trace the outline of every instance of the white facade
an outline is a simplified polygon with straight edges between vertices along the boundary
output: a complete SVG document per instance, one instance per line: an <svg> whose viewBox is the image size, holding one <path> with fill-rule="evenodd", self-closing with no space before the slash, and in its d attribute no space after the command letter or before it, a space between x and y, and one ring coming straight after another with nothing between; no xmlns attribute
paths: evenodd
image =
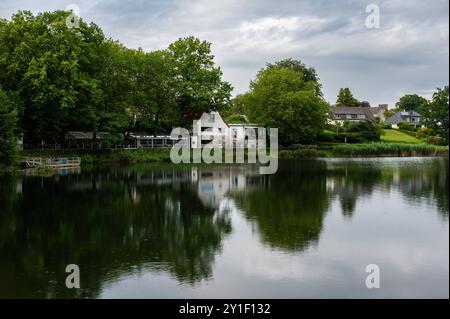
<svg viewBox="0 0 450 319"><path fill-rule="evenodd" d="M265 129L253 124L226 124L218 112L211 112L209 113L203 113L201 117L193 122L193 132L191 140L191 144L192 148L200 148L207 144L216 147L222 147L226 146L256 148L259 143L265 143Z"/></svg>

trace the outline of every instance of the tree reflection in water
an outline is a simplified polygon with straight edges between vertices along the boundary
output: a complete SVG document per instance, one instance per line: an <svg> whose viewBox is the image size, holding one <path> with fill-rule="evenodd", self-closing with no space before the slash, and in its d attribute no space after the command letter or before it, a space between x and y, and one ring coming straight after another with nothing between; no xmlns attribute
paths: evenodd
<svg viewBox="0 0 450 319"><path fill-rule="evenodd" d="M398 165L394 162L375 160L309 160L280 162L279 171L274 176L258 175L257 166L230 166L168 167L135 166L104 169L83 170L80 174L50 177L0 175L0 297L60 297L98 297L105 285L122 277L149 271L167 273L181 283L194 285L213 278L215 256L220 253L224 240L232 232L231 213L224 200L233 200L248 222L254 224L262 242L272 249L293 252L299 252L318 244L324 221L333 200L339 200L343 215L351 219L358 201L363 200L379 189L385 192L398 191L407 202L426 200L435 204L441 217L448 220L448 159L438 158L421 162L403 161ZM82 290L65 289L65 266L72 263L79 264L81 271Z"/></svg>

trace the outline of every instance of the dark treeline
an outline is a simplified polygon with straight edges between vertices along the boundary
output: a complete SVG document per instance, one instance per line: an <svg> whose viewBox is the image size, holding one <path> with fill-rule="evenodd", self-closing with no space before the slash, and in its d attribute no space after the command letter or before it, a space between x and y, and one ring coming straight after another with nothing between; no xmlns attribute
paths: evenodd
<svg viewBox="0 0 450 319"><path fill-rule="evenodd" d="M213 109L221 111L229 104L232 88L230 84L222 80L222 72L214 63L214 57L211 53L211 44L193 37L182 38L171 44L164 50L149 52L127 48L115 40L106 38L99 26L93 23L88 24L80 19L76 25L68 23L71 13L63 11L46 12L35 15L28 11L22 11L13 15L11 20L0 19L0 96L4 95L15 107L17 115L17 125L27 143L40 143L43 139L48 143L62 143L66 131L77 130L100 132L110 132L112 137L124 139L130 131L169 132L172 127L190 124L192 114Z"/></svg>

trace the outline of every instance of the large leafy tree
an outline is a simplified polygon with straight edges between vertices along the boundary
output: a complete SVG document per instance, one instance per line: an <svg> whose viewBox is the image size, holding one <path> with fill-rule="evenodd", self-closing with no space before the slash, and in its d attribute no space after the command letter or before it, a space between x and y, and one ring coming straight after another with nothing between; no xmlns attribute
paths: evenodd
<svg viewBox="0 0 450 319"><path fill-rule="evenodd" d="M3 20L0 24L0 83L9 91L17 93L24 105L21 122L26 137L30 140L60 141L67 130L75 129L97 130L99 122L97 108L102 101L102 94L98 77L102 61L104 57L102 47L104 43L104 36L99 27L94 24L88 24L80 19L78 27L72 28L66 24L66 20L71 13L63 11L41 13L35 16L30 11L21 11L11 17L10 21Z"/></svg>
<svg viewBox="0 0 450 319"><path fill-rule="evenodd" d="M135 50L126 48L119 43L110 41L107 45L108 52L102 74L102 79L105 101L103 112L107 131L123 133L125 137L133 130L141 130L158 132L167 131L174 125L177 118L175 99L175 79L171 61L166 50L147 53L141 49Z"/></svg>
<svg viewBox="0 0 450 319"><path fill-rule="evenodd" d="M287 68L297 73L301 77L302 81L307 82L313 83L315 87L314 88L317 95L321 96L323 95L321 90L322 86L320 82L320 79L317 74L314 68L307 66L299 60L295 60L291 58L287 59L281 60L274 63L267 63L267 69L278 68Z"/></svg>
<svg viewBox="0 0 450 319"><path fill-rule="evenodd" d="M318 133L322 131L324 127L328 108L328 104L318 95L316 89L317 87L315 81L305 81L301 75L302 73L291 69L282 67L278 68L269 67L259 71L256 80L251 82L250 89L247 99L247 111L250 121L259 123L265 126L279 129L279 139L282 144L297 143L311 143L315 141Z"/></svg>
<svg viewBox="0 0 450 319"><path fill-rule="evenodd" d="M4 92L0 85L0 164L9 165L13 164L15 160L16 155L17 129L17 110L14 105L12 101L7 95L5 91Z"/></svg>
<svg viewBox="0 0 450 319"><path fill-rule="evenodd" d="M336 106L358 106L361 104L360 103L353 95L349 88L341 88L339 91L336 103Z"/></svg>
<svg viewBox="0 0 450 319"><path fill-rule="evenodd" d="M426 104L426 107L422 107L423 122L426 126L434 130L437 134L441 136L448 145L449 133L449 86L446 86L442 88L437 88L436 92L433 95L431 102Z"/></svg>
<svg viewBox="0 0 450 319"><path fill-rule="evenodd" d="M416 94L409 94L402 96L396 104L396 106L397 110L414 111L420 112L422 109L427 107L428 101L428 100Z"/></svg>
<svg viewBox="0 0 450 319"><path fill-rule="evenodd" d="M192 117L195 113L213 110L221 111L229 107L232 85L222 79L222 70L214 64L214 57L211 52L211 45L208 41L203 41L191 36L186 38L181 38L175 42L169 45L168 52L173 68L176 81L176 98L180 116L179 121L180 124L187 124L191 122Z"/></svg>

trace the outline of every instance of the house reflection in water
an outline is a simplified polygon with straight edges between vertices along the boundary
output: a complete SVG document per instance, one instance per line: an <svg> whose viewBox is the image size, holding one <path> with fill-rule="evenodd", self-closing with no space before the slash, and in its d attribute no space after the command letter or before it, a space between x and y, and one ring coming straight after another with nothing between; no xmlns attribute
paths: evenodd
<svg viewBox="0 0 450 319"><path fill-rule="evenodd" d="M212 169L210 168L192 168L191 173L191 181L194 186L200 199L204 205L213 208L219 208L221 201L225 198L227 194L234 191L241 192L253 189L263 185L265 176L258 174L258 167L233 167Z"/></svg>

